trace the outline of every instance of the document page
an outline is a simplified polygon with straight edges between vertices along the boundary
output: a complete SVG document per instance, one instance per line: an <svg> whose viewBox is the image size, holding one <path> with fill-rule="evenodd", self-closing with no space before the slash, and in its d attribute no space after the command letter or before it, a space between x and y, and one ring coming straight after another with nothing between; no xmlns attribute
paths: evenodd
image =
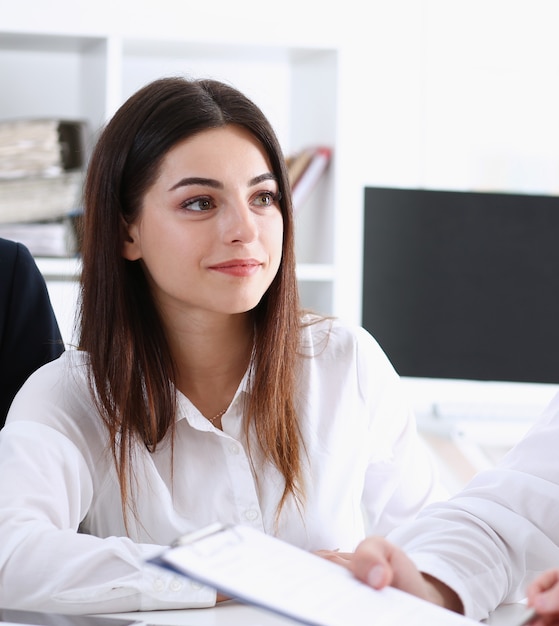
<svg viewBox="0 0 559 626"><path fill-rule="evenodd" d="M377 591L361 583L345 568L251 528L242 526L224 526L216 525L179 540L176 547L170 548L156 562L203 583L232 598L273 611L308 626L419 626L465 626L479 623L392 588Z"/></svg>

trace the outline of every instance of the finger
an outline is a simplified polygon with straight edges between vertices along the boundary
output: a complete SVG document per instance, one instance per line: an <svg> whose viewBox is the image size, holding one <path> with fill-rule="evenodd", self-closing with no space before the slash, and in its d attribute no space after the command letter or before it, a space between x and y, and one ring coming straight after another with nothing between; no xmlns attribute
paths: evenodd
<svg viewBox="0 0 559 626"><path fill-rule="evenodd" d="M529 588L534 589L538 591L544 591L550 588L559 583L559 569L555 568L547 571L542 574L531 584Z"/></svg>
<svg viewBox="0 0 559 626"><path fill-rule="evenodd" d="M528 587L527 596L529 605L534 606L537 601L542 607L548 603L552 607L557 595L559 595L559 569L554 569L545 572L541 575Z"/></svg>
<svg viewBox="0 0 559 626"><path fill-rule="evenodd" d="M378 537L369 537L360 544L357 549L351 560L350 569L357 578L377 589L384 587L391 584L393 576L392 569L390 564L391 556L394 546L382 538Z"/></svg>
<svg viewBox="0 0 559 626"><path fill-rule="evenodd" d="M326 560L342 565L347 568L353 555L353 553L340 552L336 550L319 550L315 552L315 554Z"/></svg>
<svg viewBox="0 0 559 626"><path fill-rule="evenodd" d="M531 598L531 604L540 615L546 615L548 614L553 615L559 618L559 585L555 585L550 589L537 594Z"/></svg>
<svg viewBox="0 0 559 626"><path fill-rule="evenodd" d="M351 561L348 557L335 553L330 554L325 557L328 561L341 565L346 568L349 568Z"/></svg>
<svg viewBox="0 0 559 626"><path fill-rule="evenodd" d="M442 588L447 595L447 588L436 581L427 581L404 551L390 543L382 538L374 537L366 540L358 547L349 567L358 578L378 590L389 585L422 598L442 603L446 596L442 596ZM456 593L448 590L448 598L459 607L459 601L455 600ZM435 588L437 598L433 595Z"/></svg>
<svg viewBox="0 0 559 626"><path fill-rule="evenodd" d="M530 621L528 626L559 626L559 617L555 616L551 616L539 616Z"/></svg>

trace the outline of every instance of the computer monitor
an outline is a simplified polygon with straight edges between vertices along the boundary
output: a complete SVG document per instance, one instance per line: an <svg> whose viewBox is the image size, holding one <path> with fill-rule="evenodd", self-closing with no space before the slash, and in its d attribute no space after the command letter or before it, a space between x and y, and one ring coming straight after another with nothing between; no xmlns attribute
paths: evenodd
<svg viewBox="0 0 559 626"><path fill-rule="evenodd" d="M405 377L445 380L468 380L547 384L559 384L559 197L529 194L367 187L365 193L363 288L363 324L379 342L400 374Z"/></svg>

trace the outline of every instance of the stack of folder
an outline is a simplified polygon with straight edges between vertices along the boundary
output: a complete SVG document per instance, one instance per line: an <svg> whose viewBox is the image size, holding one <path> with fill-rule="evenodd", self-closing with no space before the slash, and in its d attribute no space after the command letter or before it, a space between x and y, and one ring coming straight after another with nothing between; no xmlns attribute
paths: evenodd
<svg viewBox="0 0 559 626"><path fill-rule="evenodd" d="M76 250L76 240L74 230L74 216L80 212L84 165L86 161L86 139L87 125L84 121L50 119L21 119L0 121L0 237L16 240L26 244L34 255L61 256L72 255Z"/></svg>

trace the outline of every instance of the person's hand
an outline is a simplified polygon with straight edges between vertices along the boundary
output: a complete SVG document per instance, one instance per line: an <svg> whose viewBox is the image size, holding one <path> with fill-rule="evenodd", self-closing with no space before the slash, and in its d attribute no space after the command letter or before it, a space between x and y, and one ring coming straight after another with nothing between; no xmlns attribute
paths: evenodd
<svg viewBox="0 0 559 626"><path fill-rule="evenodd" d="M217 592L216 599L216 604L230 600L231 598L222 594L218 593Z"/></svg>
<svg viewBox="0 0 559 626"><path fill-rule="evenodd" d="M369 537L359 545L349 564L349 568L358 579L376 589L391 586L456 612L463 613L463 605L456 593L441 581L420 572L404 551L380 537Z"/></svg>
<svg viewBox="0 0 559 626"><path fill-rule="evenodd" d="M530 626L559 625L559 568L555 568L547 571L541 575L528 587L527 594L528 605L536 610L538 615L530 622Z"/></svg>
<svg viewBox="0 0 559 626"><path fill-rule="evenodd" d="M353 556L353 553L349 553L341 552L338 550L318 550L313 553L320 557L349 569L349 565Z"/></svg>

